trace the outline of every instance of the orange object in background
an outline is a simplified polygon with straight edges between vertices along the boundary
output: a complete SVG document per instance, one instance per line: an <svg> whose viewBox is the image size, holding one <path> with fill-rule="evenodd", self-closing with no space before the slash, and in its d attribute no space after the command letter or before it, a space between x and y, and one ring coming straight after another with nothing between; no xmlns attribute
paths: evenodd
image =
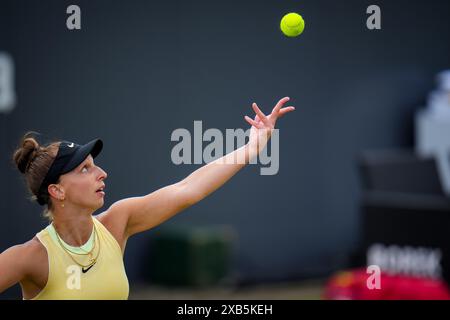
<svg viewBox="0 0 450 320"><path fill-rule="evenodd" d="M365 269L354 269L352 270L339 272L328 280L324 293L324 298L328 300L450 300L450 290L446 282L437 279L421 278L403 275L393 275L385 273L381 273L380 280L380 289L369 289L367 285L367 280L370 276Z"/></svg>

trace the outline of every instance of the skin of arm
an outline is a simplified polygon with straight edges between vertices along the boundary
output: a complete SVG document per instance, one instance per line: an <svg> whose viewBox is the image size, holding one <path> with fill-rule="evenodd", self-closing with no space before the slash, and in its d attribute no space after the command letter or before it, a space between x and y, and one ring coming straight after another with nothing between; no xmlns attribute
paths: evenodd
<svg viewBox="0 0 450 320"><path fill-rule="evenodd" d="M28 259L31 253L26 243L21 245L17 245L9 248L0 254L0 293L21 281L27 276L29 267Z"/></svg>
<svg viewBox="0 0 450 320"><path fill-rule="evenodd" d="M276 104L269 116L264 115L255 102L252 106L256 114L253 120L245 115L245 120L252 125L250 132L249 140L247 144L224 156L201 167L179 182L162 188L144 196L127 198L114 203L108 210L103 213L101 219L109 221L111 225L121 226L119 232L124 235L120 237L122 242L126 242L127 238L137 233L145 231L157 226L187 208L200 201L219 188L224 184L264 149L275 127L276 120L288 112L295 110L292 106L281 108L290 99L286 96Z"/></svg>

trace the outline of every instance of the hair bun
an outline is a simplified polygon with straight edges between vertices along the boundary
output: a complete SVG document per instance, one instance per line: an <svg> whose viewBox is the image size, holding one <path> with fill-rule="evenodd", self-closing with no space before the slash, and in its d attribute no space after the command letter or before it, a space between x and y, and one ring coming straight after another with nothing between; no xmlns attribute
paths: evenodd
<svg viewBox="0 0 450 320"><path fill-rule="evenodd" d="M30 136L32 134L28 133L23 137L19 148L15 152L13 156L14 161L16 164L20 172L25 173L28 169L31 163L35 157L40 147L36 139Z"/></svg>

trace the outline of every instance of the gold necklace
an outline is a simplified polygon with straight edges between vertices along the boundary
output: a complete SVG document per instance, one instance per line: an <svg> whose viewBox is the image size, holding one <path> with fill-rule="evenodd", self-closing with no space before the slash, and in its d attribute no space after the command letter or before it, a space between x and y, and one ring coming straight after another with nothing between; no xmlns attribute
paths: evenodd
<svg viewBox="0 0 450 320"><path fill-rule="evenodd" d="M90 257L90 260L88 264L84 265L75 260L75 259L72 255L70 250L69 250L62 244L60 239L59 236L57 238L59 243L63 249L71 259L72 261L83 268L88 268L94 265L97 261L99 254L100 254L101 244L99 240L98 235L95 228L95 223L94 226L95 235L94 242L95 240L93 249L89 253L90 255L96 246L97 240L99 249L95 258L92 258L92 254Z"/></svg>
<svg viewBox="0 0 450 320"><path fill-rule="evenodd" d="M65 246L63 241L62 240L59 236L58 232L57 232L56 228L54 228L58 241L63 248L67 251L68 251L72 254L79 255L90 255L88 256L92 257L92 252L94 251L96 244L96 238L97 234L95 226L95 223L93 227L94 239L94 244L92 248L89 252L86 251L80 247L78 247L80 250L84 252L84 253L75 252L71 250Z"/></svg>
<svg viewBox="0 0 450 320"><path fill-rule="evenodd" d="M97 262L98 256L99 256L101 247L100 246L100 241L99 243L99 248L97 254L95 258L90 258L90 260L88 264L86 265L84 265L78 262L70 253L70 251L69 251L63 247L64 251L68 254L72 261L83 268L88 268L92 266Z"/></svg>

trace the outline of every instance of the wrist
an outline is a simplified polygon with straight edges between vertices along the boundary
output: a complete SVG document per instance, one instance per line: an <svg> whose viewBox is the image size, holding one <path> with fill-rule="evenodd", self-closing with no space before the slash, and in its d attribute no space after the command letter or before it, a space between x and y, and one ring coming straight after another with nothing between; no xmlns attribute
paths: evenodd
<svg viewBox="0 0 450 320"><path fill-rule="evenodd" d="M259 152L257 143L248 142L245 146L247 162L249 162L253 159L258 156Z"/></svg>

